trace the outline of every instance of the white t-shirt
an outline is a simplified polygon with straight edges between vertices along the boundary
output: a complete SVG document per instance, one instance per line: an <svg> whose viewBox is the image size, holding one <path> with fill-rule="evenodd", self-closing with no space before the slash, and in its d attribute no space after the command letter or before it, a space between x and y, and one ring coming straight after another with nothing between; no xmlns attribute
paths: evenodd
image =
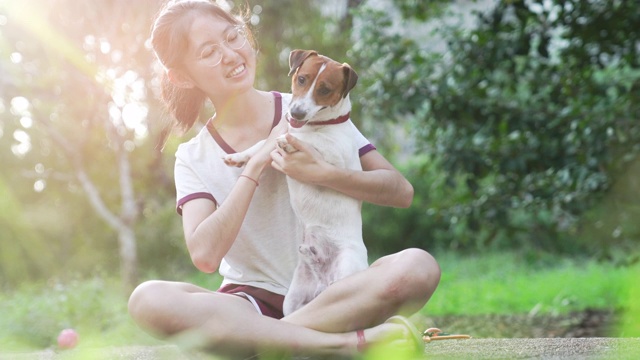
<svg viewBox="0 0 640 360"><path fill-rule="evenodd" d="M260 185L254 194L242 226L234 243L220 264L219 272L224 278L222 286L231 283L258 287L282 295L287 293L297 261L297 248L302 235L301 227L290 205L289 194L285 175L268 167L258 180ZM210 199L219 206L223 204L243 169L225 165L222 158L225 154L236 152L220 136L210 122L194 138L178 147L175 166L175 181L177 193L177 210L180 215L183 203L198 198ZM275 99L274 127L284 118L282 109L287 109L292 95L273 92ZM374 148L352 123L356 134L361 156Z"/></svg>

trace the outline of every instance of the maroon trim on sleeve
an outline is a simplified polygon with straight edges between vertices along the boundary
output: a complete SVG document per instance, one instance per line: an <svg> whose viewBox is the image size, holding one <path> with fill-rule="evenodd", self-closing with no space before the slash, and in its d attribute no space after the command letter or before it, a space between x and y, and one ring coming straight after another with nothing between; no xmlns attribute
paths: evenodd
<svg viewBox="0 0 640 360"><path fill-rule="evenodd" d="M370 144L368 144L359 149L359 156L361 157L367 153L371 151L376 150L376 148L374 145Z"/></svg>
<svg viewBox="0 0 640 360"><path fill-rule="evenodd" d="M275 112L272 127L272 129L277 126L277 125L280 121L282 117L282 98L281 93L275 91L271 91L274 96L275 100Z"/></svg>
<svg viewBox="0 0 640 360"><path fill-rule="evenodd" d="M182 206L189 201L200 198L208 199L214 202L214 204L218 205L218 204L215 198L209 193L203 192L200 192L196 193L190 194L178 200L176 208L177 213L182 216Z"/></svg>

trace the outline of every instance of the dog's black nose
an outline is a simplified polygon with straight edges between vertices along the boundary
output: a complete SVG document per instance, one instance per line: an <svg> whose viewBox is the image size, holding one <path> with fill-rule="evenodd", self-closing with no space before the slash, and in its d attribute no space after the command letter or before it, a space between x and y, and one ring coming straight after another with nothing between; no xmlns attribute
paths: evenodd
<svg viewBox="0 0 640 360"><path fill-rule="evenodd" d="M298 110L300 109L292 108L290 112L291 117L297 120L303 120L305 117L307 113L304 111Z"/></svg>

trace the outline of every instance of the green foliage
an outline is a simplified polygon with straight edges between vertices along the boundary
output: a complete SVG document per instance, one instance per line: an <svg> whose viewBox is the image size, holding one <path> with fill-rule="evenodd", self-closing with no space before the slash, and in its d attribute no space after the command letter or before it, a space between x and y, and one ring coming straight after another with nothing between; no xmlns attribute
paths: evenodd
<svg viewBox="0 0 640 360"><path fill-rule="evenodd" d="M474 245L472 238L468 238L465 230L464 218L458 217L457 204L465 202L470 196L470 192L462 186L452 187L451 183L462 183L462 179L450 179L446 173L442 171L438 160L432 156L423 155L414 157L405 164L400 165L399 169L414 186L414 199L411 207L407 209L398 209L367 204L363 204L363 223L368 224L363 227L363 236L370 251L375 254L382 254L399 251L409 247L419 247L430 250L443 247L454 248L466 245ZM451 243L452 233L455 240Z"/></svg>
<svg viewBox="0 0 640 360"><path fill-rule="evenodd" d="M429 19L441 14L445 5L452 2L449 0L431 0L427 1L421 0L396 0L394 2L402 14L403 18L410 19L416 19L422 21L426 21Z"/></svg>
<svg viewBox="0 0 640 360"><path fill-rule="evenodd" d="M181 217L177 215L175 207L175 200L171 198L161 202L150 197L142 211L142 218L136 230L139 240L140 268L155 273L158 278L171 278L177 280L186 273L192 272L194 268L185 246L182 228Z"/></svg>
<svg viewBox="0 0 640 360"><path fill-rule="evenodd" d="M441 168L430 168L430 172L443 172L448 179L442 192L462 194L449 208L440 208L441 201L420 210L436 209L458 225L449 228L449 240L439 238L440 225L431 228L425 223L423 236L431 238L413 245L432 246L434 239L472 247L482 247L488 244L503 246L530 246L557 251L581 251L586 244L574 239L581 234L581 216L600 203L616 179L621 179L639 150L640 126L636 120L640 115L640 72L637 53L640 40L636 26L640 19L640 6L632 2L531 1L505 1L486 14L480 14L478 28L467 32L453 29L442 33L449 45L449 52L441 57L425 52L414 41L388 31L390 19L381 12L363 11L360 15L369 20L363 27L364 42L356 47L365 75L366 90L360 101L367 114L376 119L403 119L412 123L419 153L429 155ZM419 182L432 180L431 175L411 178L417 189L425 188ZM421 200L415 206L424 206Z"/></svg>
<svg viewBox="0 0 640 360"><path fill-rule="evenodd" d="M0 238L4 241L0 242L0 269L3 276L0 282L0 287L5 286L10 283L14 284L21 281L33 280L48 274L50 268L56 261L50 252L40 252L41 248L45 245L44 239L35 232L23 215L20 204L14 195L10 192L0 176Z"/></svg>
<svg viewBox="0 0 640 360"><path fill-rule="evenodd" d="M348 1L347 14L328 14L320 2L236 1L239 7L247 5L260 43L259 88L288 91L287 55L293 48L314 48L327 55L350 62L361 77L353 95L354 119L381 151L405 172L417 191L412 208L405 210L364 205L365 237L373 253L382 254L412 246L433 249L541 248L558 251L586 251L622 264L634 262L640 231L635 220L640 214L635 193L640 193L631 164L638 151L640 103L638 49L639 6L633 2L529 1L502 1L496 10L480 17L477 30L441 32L450 49L448 54L433 54L418 25L443 12L448 1L394 1L396 10L373 11L360 1ZM114 1L79 5L72 1L36 0L23 7L0 3L0 72L0 159L3 169L2 236L3 258L26 256L30 264L3 261L3 284L14 286L26 278L53 275L67 278L71 274L118 270L117 234L96 215L74 175L74 160L84 166L110 210L117 214L121 202L114 138L126 142L140 217L136 226L141 266L159 276L176 278L192 269L184 246L180 220L174 209L175 197L171 172L176 140L173 136L163 154L153 148L166 116L156 98L158 89L152 54L145 46L151 21L160 4ZM118 116L127 104L140 104L149 111L142 121L149 133L141 136ZM52 138L48 125L66 137L76 153L70 158ZM26 154L15 154L15 131L27 133L31 148ZM391 18L397 9L415 30L399 29ZM13 98L25 98L29 105L25 114L10 107ZM43 192L34 191L34 182L45 182ZM13 16L21 8L22 17Z"/></svg>
<svg viewBox="0 0 640 360"><path fill-rule="evenodd" d="M0 305L3 310L3 315L0 319L0 347L4 351L14 351L24 349L41 349L56 346L57 336L64 328L73 328L78 332L81 346L90 345L158 344L158 342L141 332L129 317L126 306L126 299L122 294L122 289L113 281L96 277L85 280L75 280L60 282L53 279L46 283L33 283L23 286L9 294L5 294L0 297Z"/></svg>
<svg viewBox="0 0 640 360"><path fill-rule="evenodd" d="M244 8L247 4L252 17L252 26L258 42L259 59L257 75L257 87L266 90L275 90L283 92L290 92L291 80L287 75L289 71L288 57L291 50L298 49L313 49L324 55L343 61L347 60L346 53L350 46L350 30L351 17L348 13L345 17L322 16L322 3L313 1L303 3L293 0L247 1L240 0L234 2L237 8Z"/></svg>

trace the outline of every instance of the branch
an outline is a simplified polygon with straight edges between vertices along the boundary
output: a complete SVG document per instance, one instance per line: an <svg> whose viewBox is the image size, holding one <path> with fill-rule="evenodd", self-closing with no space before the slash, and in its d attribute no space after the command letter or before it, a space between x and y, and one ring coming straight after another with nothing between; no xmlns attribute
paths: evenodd
<svg viewBox="0 0 640 360"><path fill-rule="evenodd" d="M119 133L115 124L107 120L105 123L107 135L115 148L118 169L121 200L121 220L128 224L132 224L135 220L138 214L138 208L134 198L134 193L132 181L131 168L127 152L123 144L125 140Z"/></svg>
<svg viewBox="0 0 640 360"><path fill-rule="evenodd" d="M76 175L87 195L91 204L99 215L114 229L119 230L125 226L122 220L111 212L106 206L97 189L86 173L82 168L76 168Z"/></svg>
<svg viewBox="0 0 640 360"><path fill-rule="evenodd" d="M47 132L51 137L62 149L74 168L76 177L82 186L87 195L92 206L101 217L114 229L121 229L124 225L123 221L107 208L98 190L87 174L82 164L70 143L49 121L44 120L38 116L34 116L34 119L44 126Z"/></svg>

